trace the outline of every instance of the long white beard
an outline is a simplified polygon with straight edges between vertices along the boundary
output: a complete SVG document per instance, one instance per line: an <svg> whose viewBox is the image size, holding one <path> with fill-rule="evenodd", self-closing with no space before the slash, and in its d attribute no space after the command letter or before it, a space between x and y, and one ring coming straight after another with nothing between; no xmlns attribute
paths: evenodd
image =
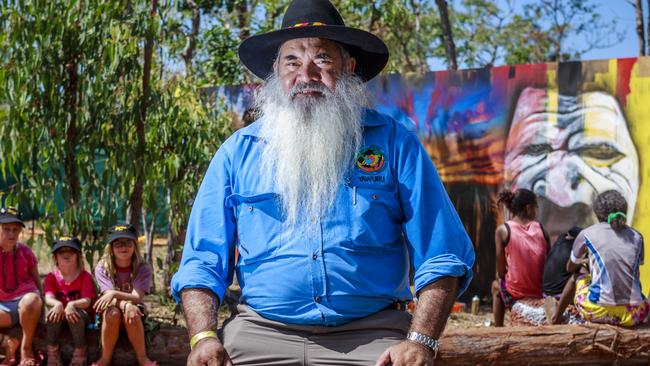
<svg viewBox="0 0 650 366"><path fill-rule="evenodd" d="M331 209L341 184L352 164L355 152L359 149L362 139L362 129L363 107L368 105L370 98L363 82L357 77L346 74L337 81L335 90L331 91L322 84L315 85L310 84L308 89L320 89L324 96L312 96L293 99L289 96L306 85L298 85L288 94L283 92L278 78L274 75L268 79L257 95L256 103L263 116L261 120L261 134L266 141L265 150L262 157L263 173L272 175L280 195L286 222L292 224L305 220L317 219Z"/></svg>

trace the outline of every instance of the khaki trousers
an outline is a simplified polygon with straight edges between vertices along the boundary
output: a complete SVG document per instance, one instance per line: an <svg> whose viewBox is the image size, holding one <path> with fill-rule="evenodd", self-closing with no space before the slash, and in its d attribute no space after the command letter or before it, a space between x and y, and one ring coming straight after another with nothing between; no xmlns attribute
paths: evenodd
<svg viewBox="0 0 650 366"><path fill-rule="evenodd" d="M411 315L405 311L391 310L384 310L367 317L336 327L293 325L265 319L245 305L238 305L239 314L227 321L222 330L222 341L235 366L248 365L373 365L377 359L385 349L402 341L405 337L411 322Z"/></svg>

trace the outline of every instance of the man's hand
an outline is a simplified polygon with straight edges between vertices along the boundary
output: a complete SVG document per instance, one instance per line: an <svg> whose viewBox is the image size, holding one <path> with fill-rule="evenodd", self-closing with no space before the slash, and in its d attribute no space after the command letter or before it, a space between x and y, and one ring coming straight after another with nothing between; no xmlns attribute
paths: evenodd
<svg viewBox="0 0 650 366"><path fill-rule="evenodd" d="M375 366L386 366L390 365L395 366L434 366L434 354L432 350L425 346L417 343L406 341L404 341L396 345L392 346L382 353L382 354L378 359Z"/></svg>
<svg viewBox="0 0 650 366"><path fill-rule="evenodd" d="M223 345L215 338L204 338L197 343L188 358L187 363L188 366L233 366L233 365Z"/></svg>

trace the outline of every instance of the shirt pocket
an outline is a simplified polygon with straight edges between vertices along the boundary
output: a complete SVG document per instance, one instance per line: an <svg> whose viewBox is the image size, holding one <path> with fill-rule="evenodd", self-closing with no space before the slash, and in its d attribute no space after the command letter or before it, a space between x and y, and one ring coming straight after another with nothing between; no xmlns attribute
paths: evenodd
<svg viewBox="0 0 650 366"><path fill-rule="evenodd" d="M268 258L273 255L283 242L282 235L283 219L279 196L274 193L262 193L264 194L248 195L232 194L227 199L227 204L234 208L237 221L238 246L240 258L240 265L245 265L254 263Z"/></svg>
<svg viewBox="0 0 650 366"><path fill-rule="evenodd" d="M401 227L402 211L396 191L388 189L352 186L354 187L349 187L351 198L349 205L350 220L349 231L349 243L353 246L359 248L383 248L401 243L402 232Z"/></svg>

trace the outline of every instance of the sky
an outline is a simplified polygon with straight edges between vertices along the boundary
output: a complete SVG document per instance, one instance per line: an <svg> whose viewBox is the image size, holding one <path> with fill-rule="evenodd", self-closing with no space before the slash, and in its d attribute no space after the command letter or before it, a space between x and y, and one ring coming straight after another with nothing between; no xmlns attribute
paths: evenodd
<svg viewBox="0 0 650 366"><path fill-rule="evenodd" d="M636 21L634 9L627 0L591 0L597 5L603 19L610 20L615 20L618 24L618 29L625 30L625 37L623 41L609 48L593 50L583 54L581 60L591 60L615 58L634 57L639 56L636 32L635 33ZM430 59L429 64L432 71L445 70L446 66L443 59ZM644 13L644 21L647 22L648 18L648 1L643 1ZM535 0L513 0L517 7ZM580 42L580 39L568 39L568 45L572 42ZM458 0L450 0L455 5L461 1ZM505 0L496 0L500 4L504 4ZM462 68L466 67L463 65L458 65Z"/></svg>

